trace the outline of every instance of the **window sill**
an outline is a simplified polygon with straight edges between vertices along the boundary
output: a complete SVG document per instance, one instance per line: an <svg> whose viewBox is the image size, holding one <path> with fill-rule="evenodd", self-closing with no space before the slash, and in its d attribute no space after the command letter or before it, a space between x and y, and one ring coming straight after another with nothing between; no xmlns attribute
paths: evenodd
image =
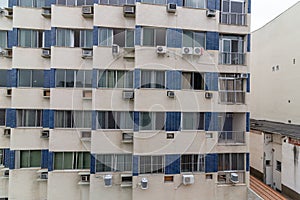
<svg viewBox="0 0 300 200"><path fill-rule="evenodd" d="M42 126L36 127L22 126L16 126L15 130L16 129L43 129L43 127Z"/></svg>

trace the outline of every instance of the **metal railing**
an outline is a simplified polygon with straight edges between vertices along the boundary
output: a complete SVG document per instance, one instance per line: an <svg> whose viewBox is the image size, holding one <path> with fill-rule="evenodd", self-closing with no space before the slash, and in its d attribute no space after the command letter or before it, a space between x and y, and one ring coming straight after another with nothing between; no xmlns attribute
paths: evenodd
<svg viewBox="0 0 300 200"><path fill-rule="evenodd" d="M231 179L231 174L234 173L238 175L238 182L239 184L244 183L245 183L245 173L243 170L242 172L236 171L227 171L225 172L218 172L218 184L233 184L233 183Z"/></svg>
<svg viewBox="0 0 300 200"><path fill-rule="evenodd" d="M247 20L247 14L241 13L235 13L221 12L221 16L220 23L224 24L235 25L240 25L244 26L248 24L245 23L247 23L246 18Z"/></svg>
<svg viewBox="0 0 300 200"><path fill-rule="evenodd" d="M245 132L243 131L222 131L218 133L218 143L221 144L245 144Z"/></svg>
<svg viewBox="0 0 300 200"><path fill-rule="evenodd" d="M246 55L245 53L231 52L221 52L220 55L219 63L221 64L230 65L244 65L245 63L245 55Z"/></svg>
<svg viewBox="0 0 300 200"><path fill-rule="evenodd" d="M233 104L245 104L245 92L241 91L219 91L219 101L220 103Z"/></svg>

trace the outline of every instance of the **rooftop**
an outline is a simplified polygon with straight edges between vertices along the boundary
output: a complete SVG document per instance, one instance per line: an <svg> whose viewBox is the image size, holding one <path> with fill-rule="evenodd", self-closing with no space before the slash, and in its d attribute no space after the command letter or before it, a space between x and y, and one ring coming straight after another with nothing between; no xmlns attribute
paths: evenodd
<svg viewBox="0 0 300 200"><path fill-rule="evenodd" d="M300 138L300 125L290 124L288 124L277 122L263 120L259 120L251 119L250 121L252 130L256 130L265 132L279 134L290 137L296 138Z"/></svg>

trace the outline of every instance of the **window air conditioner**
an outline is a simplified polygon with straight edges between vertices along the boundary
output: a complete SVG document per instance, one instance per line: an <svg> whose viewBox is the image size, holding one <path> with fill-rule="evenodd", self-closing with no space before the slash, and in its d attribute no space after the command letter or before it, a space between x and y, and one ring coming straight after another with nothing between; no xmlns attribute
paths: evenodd
<svg viewBox="0 0 300 200"><path fill-rule="evenodd" d="M93 15L93 6L82 6L82 15Z"/></svg>
<svg viewBox="0 0 300 200"><path fill-rule="evenodd" d="M47 17L45 18L50 18L51 16L51 7L43 7L42 10L42 16Z"/></svg>
<svg viewBox="0 0 300 200"><path fill-rule="evenodd" d="M85 99L92 99L92 90L83 90L82 93L82 98Z"/></svg>
<svg viewBox="0 0 300 200"><path fill-rule="evenodd" d="M124 5L123 8L123 13L125 17L134 17L135 15L135 5Z"/></svg>
<svg viewBox="0 0 300 200"><path fill-rule="evenodd" d="M193 48L191 47L183 47L182 50L182 54L193 54Z"/></svg>
<svg viewBox="0 0 300 200"><path fill-rule="evenodd" d="M124 132L122 134L122 142L125 143L132 143L133 141L133 133L131 132L132 133Z"/></svg>
<svg viewBox="0 0 300 200"><path fill-rule="evenodd" d="M107 187L111 187L112 185L112 175L105 175L104 178L104 186Z"/></svg>
<svg viewBox="0 0 300 200"><path fill-rule="evenodd" d="M42 49L42 57L47 58L49 58L51 55L51 50L49 49Z"/></svg>
<svg viewBox="0 0 300 200"><path fill-rule="evenodd" d="M44 89L43 92L43 97L46 98L50 98L50 89Z"/></svg>
<svg viewBox="0 0 300 200"><path fill-rule="evenodd" d="M132 90L124 90L123 93L123 99L128 99L133 100L134 98L134 91Z"/></svg>
<svg viewBox="0 0 300 200"><path fill-rule="evenodd" d="M248 78L248 74L242 73L237 76L242 79L247 79Z"/></svg>
<svg viewBox="0 0 300 200"><path fill-rule="evenodd" d="M230 180L231 182L237 184L235 183L239 183L238 174L236 173L231 173L230 176Z"/></svg>
<svg viewBox="0 0 300 200"><path fill-rule="evenodd" d="M142 178L141 183L141 189L146 190L144 189L148 189L148 179L146 178Z"/></svg>
<svg viewBox="0 0 300 200"><path fill-rule="evenodd" d="M49 138L49 130L44 130L41 132L41 136L39 137L44 138Z"/></svg>
<svg viewBox="0 0 300 200"><path fill-rule="evenodd" d="M83 49L82 52L82 58L92 58L93 54L93 50L89 49Z"/></svg>
<svg viewBox="0 0 300 200"><path fill-rule="evenodd" d="M183 184L185 185L189 185L194 183L194 175L190 174L185 174L187 175L183 175Z"/></svg>
<svg viewBox="0 0 300 200"><path fill-rule="evenodd" d="M171 13L175 13L177 8L177 4L173 3L168 3L167 6L167 12Z"/></svg>
<svg viewBox="0 0 300 200"><path fill-rule="evenodd" d="M90 182L90 175L86 174L85 175L81 175L81 182Z"/></svg>
<svg viewBox="0 0 300 200"><path fill-rule="evenodd" d="M120 49L118 45L114 44L112 46L112 54L115 56L119 55L120 51Z"/></svg>
<svg viewBox="0 0 300 200"><path fill-rule="evenodd" d="M48 180L48 172L42 172L40 175L40 179L46 180L47 178Z"/></svg>
<svg viewBox="0 0 300 200"><path fill-rule="evenodd" d="M175 92L173 91L167 91L167 96L170 98L174 98L175 96Z"/></svg>
<svg viewBox="0 0 300 200"><path fill-rule="evenodd" d="M2 53L3 56L8 58L12 58L13 53L12 55L12 49L11 48L7 48L3 50Z"/></svg>
<svg viewBox="0 0 300 200"><path fill-rule="evenodd" d="M203 55L204 49L201 47L194 47L194 48L193 54L196 55L200 55L198 56Z"/></svg>
<svg viewBox="0 0 300 200"><path fill-rule="evenodd" d="M90 140L91 138L91 131L81 131L81 140Z"/></svg>
<svg viewBox="0 0 300 200"><path fill-rule="evenodd" d="M5 128L4 131L3 135L7 137L10 137L11 133L11 128Z"/></svg>
<svg viewBox="0 0 300 200"><path fill-rule="evenodd" d="M11 97L12 95L12 89L11 88L7 88L6 91L6 95L7 97Z"/></svg>
<svg viewBox="0 0 300 200"><path fill-rule="evenodd" d="M167 51L167 47L165 46L157 46L157 52L156 50L157 54L165 54Z"/></svg>
<svg viewBox="0 0 300 200"><path fill-rule="evenodd" d="M5 8L5 9L6 10L5 17L10 18L14 17L13 16L13 8Z"/></svg>
<svg viewBox="0 0 300 200"><path fill-rule="evenodd" d="M211 99L213 97L213 93L209 92L205 92L205 98L207 99Z"/></svg>
<svg viewBox="0 0 300 200"><path fill-rule="evenodd" d="M3 172L3 177L4 177L8 178L9 176L9 169L5 169Z"/></svg>
<svg viewBox="0 0 300 200"><path fill-rule="evenodd" d="M215 17L216 13L216 11L214 10L207 10L206 15L208 17Z"/></svg>

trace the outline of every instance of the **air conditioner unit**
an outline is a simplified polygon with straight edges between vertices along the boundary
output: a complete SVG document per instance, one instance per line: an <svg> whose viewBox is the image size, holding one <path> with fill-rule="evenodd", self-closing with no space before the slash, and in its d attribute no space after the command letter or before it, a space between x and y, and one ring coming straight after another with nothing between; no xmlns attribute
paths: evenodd
<svg viewBox="0 0 300 200"><path fill-rule="evenodd" d="M41 136L39 137L44 138L49 138L49 135L50 131L48 130L44 130L41 132Z"/></svg>
<svg viewBox="0 0 300 200"><path fill-rule="evenodd" d="M40 175L40 179L46 180L47 178L48 180L48 172L42 172Z"/></svg>
<svg viewBox="0 0 300 200"><path fill-rule="evenodd" d="M51 50L49 49L43 49L42 52L42 57L49 58L51 55Z"/></svg>
<svg viewBox="0 0 300 200"><path fill-rule="evenodd" d="M167 91L167 96L170 98L174 98L175 96L175 92L173 91Z"/></svg>
<svg viewBox="0 0 300 200"><path fill-rule="evenodd" d="M82 52L82 58L92 58L93 56L93 50L89 49L83 49Z"/></svg>
<svg viewBox="0 0 300 200"><path fill-rule="evenodd" d="M242 74L238 74L238 78L245 79L249 78L248 77L248 74L244 73L240 73Z"/></svg>
<svg viewBox="0 0 300 200"><path fill-rule="evenodd" d="M207 10L206 15L208 17L215 17L216 13L216 11L214 10Z"/></svg>
<svg viewBox="0 0 300 200"><path fill-rule="evenodd" d="M135 5L124 5L123 8L123 13L125 17L134 17L135 15Z"/></svg>
<svg viewBox="0 0 300 200"><path fill-rule="evenodd" d="M5 128L4 131L3 135L7 137L10 137L11 133L11 128Z"/></svg>
<svg viewBox="0 0 300 200"><path fill-rule="evenodd" d="M174 139L174 133L173 132L171 133L166 133L166 139Z"/></svg>
<svg viewBox="0 0 300 200"><path fill-rule="evenodd" d="M93 6L82 6L82 15L85 15L83 16L88 15L93 15L94 11Z"/></svg>
<svg viewBox="0 0 300 200"><path fill-rule="evenodd" d="M156 50L157 54L165 54L167 51L167 47L165 46L157 46L157 50L156 48L157 52Z"/></svg>
<svg viewBox="0 0 300 200"><path fill-rule="evenodd" d="M207 99L211 99L213 97L213 93L209 92L205 92L205 98Z"/></svg>
<svg viewBox="0 0 300 200"><path fill-rule="evenodd" d="M10 18L14 17L13 16L13 8L5 8L5 9L6 10L5 17Z"/></svg>
<svg viewBox="0 0 300 200"><path fill-rule="evenodd" d="M2 53L3 56L8 58L12 58L13 53L12 55L12 49L11 48L7 48L3 50Z"/></svg>
<svg viewBox="0 0 300 200"><path fill-rule="evenodd" d="M182 50L182 54L193 54L193 48L191 47L183 47Z"/></svg>
<svg viewBox="0 0 300 200"><path fill-rule="evenodd" d="M142 178L141 183L141 189L145 189L143 190L148 189L148 179L146 178Z"/></svg>
<svg viewBox="0 0 300 200"><path fill-rule="evenodd" d="M235 184L238 183L239 183L239 181L238 174L236 173L231 173L230 176L230 181Z"/></svg>
<svg viewBox="0 0 300 200"><path fill-rule="evenodd" d="M187 174L183 175L183 184L185 185L189 185L194 183L194 175L190 174Z"/></svg>
<svg viewBox="0 0 300 200"><path fill-rule="evenodd" d="M177 8L177 4L173 3L168 3L167 6L167 12L171 13L175 13Z"/></svg>
<svg viewBox="0 0 300 200"><path fill-rule="evenodd" d="M81 140L90 140L91 138L91 131L81 131Z"/></svg>
<svg viewBox="0 0 300 200"><path fill-rule="evenodd" d="M121 187L132 187L132 174L121 174Z"/></svg>
<svg viewBox="0 0 300 200"><path fill-rule="evenodd" d="M86 174L87 175L81 175L81 182L90 182L90 175Z"/></svg>
<svg viewBox="0 0 300 200"><path fill-rule="evenodd" d="M43 8L42 12L42 16L47 17L45 18L50 18L51 16L51 7L43 7L42 10Z"/></svg>
<svg viewBox="0 0 300 200"><path fill-rule="evenodd" d="M111 187L112 185L112 175L105 175L104 178L104 186L107 187Z"/></svg>
<svg viewBox="0 0 300 200"><path fill-rule="evenodd" d="M44 89L43 92L43 97L46 98L50 98L50 89Z"/></svg>
<svg viewBox="0 0 300 200"><path fill-rule="evenodd" d="M11 97L12 95L12 89L11 88L7 88L6 91L6 95L7 97Z"/></svg>
<svg viewBox="0 0 300 200"><path fill-rule="evenodd" d="M134 91L132 90L124 90L123 93L123 99L128 99L133 100L134 98Z"/></svg>
<svg viewBox="0 0 300 200"><path fill-rule="evenodd" d="M196 55L200 55L198 56L203 55L204 51L205 50L201 47L194 47L193 54Z"/></svg>
<svg viewBox="0 0 300 200"><path fill-rule="evenodd" d="M112 54L115 56L119 55L120 51L120 47L118 45L114 44L112 46Z"/></svg>
<svg viewBox="0 0 300 200"><path fill-rule="evenodd" d="M85 99L92 99L92 90L83 90L82 93L82 98Z"/></svg>
<svg viewBox="0 0 300 200"><path fill-rule="evenodd" d="M125 143L132 143L133 141L133 133L132 132L130 133L125 132L123 133L122 134L122 142Z"/></svg>
<svg viewBox="0 0 300 200"><path fill-rule="evenodd" d="M9 169L5 169L3 172L3 177L4 177L8 178L9 176Z"/></svg>

